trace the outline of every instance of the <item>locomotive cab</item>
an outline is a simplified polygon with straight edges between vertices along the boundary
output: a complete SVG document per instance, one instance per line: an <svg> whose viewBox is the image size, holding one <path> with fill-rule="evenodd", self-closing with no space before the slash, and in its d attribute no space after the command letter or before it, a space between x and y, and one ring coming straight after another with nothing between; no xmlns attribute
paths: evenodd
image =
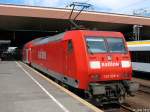
<svg viewBox="0 0 150 112"><path fill-rule="evenodd" d="M123 38L119 37L98 37L86 37L86 40L89 63L89 72L91 76L91 78L90 80L95 82L96 80L100 81L119 80L126 80L131 79L132 70L131 66L131 62L130 57L125 45Z"/></svg>
<svg viewBox="0 0 150 112"><path fill-rule="evenodd" d="M100 102L104 104L109 102L116 103L116 102L123 103L125 98L126 93L127 94L132 95L134 92L138 90L139 86L139 84L130 81L132 76L132 67L131 62L130 55L126 46L126 44L122 34L120 33L116 36L109 35L105 36L85 36L85 42L88 60L87 58L87 62L89 62L88 72L89 76L89 90L91 95L88 96L98 97L97 96L100 98L93 98Z"/></svg>

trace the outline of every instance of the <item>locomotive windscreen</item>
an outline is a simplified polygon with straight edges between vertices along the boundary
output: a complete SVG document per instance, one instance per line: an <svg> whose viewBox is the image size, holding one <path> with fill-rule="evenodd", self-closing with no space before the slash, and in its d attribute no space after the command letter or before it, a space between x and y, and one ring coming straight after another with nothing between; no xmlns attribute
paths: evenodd
<svg viewBox="0 0 150 112"><path fill-rule="evenodd" d="M104 38L97 38L90 37L86 38L86 39L88 50L88 52L93 53L102 53L107 52L106 46L105 43Z"/></svg>
<svg viewBox="0 0 150 112"><path fill-rule="evenodd" d="M126 50L125 45L122 38L108 38L106 39L108 44L109 52L119 52L123 53L127 51Z"/></svg>
<svg viewBox="0 0 150 112"><path fill-rule="evenodd" d="M89 54L90 53L101 53L110 52L114 52L125 53L126 51L125 45L123 39L121 38L116 38L110 37L106 38L98 37L94 37L88 36L87 38L86 36L86 41Z"/></svg>

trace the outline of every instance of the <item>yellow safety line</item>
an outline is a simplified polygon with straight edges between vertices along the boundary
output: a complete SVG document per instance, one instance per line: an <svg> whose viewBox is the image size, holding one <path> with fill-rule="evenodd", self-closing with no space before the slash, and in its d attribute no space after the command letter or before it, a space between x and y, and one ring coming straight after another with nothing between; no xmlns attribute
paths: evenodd
<svg viewBox="0 0 150 112"><path fill-rule="evenodd" d="M148 42L127 42L127 45L141 45L146 44L150 44L149 40Z"/></svg>
<svg viewBox="0 0 150 112"><path fill-rule="evenodd" d="M104 112L95 106L89 103L83 99L71 92L65 88L59 85L50 79L40 73L34 69L28 66L22 62L20 62L30 69L35 72L40 76L46 80L60 89L65 92L70 96L81 102L83 104L91 109L96 112Z"/></svg>

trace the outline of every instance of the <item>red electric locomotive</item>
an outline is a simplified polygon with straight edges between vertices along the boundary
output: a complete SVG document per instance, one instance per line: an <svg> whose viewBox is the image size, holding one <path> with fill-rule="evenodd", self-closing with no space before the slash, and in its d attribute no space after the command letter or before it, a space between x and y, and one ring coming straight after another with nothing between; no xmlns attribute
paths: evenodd
<svg viewBox="0 0 150 112"><path fill-rule="evenodd" d="M32 66L48 74L56 79L73 87L85 91L89 97L95 99L101 103L105 103L116 102L122 103L124 100L126 94L130 94L130 95L134 92L138 90L138 84L130 81L132 77L132 70L130 57L125 41L124 36L119 32L94 31L82 30L74 30L70 31L63 33L53 36L48 37L43 39L44 38L37 39L30 42L25 45L24 50L24 54L28 61Z"/></svg>

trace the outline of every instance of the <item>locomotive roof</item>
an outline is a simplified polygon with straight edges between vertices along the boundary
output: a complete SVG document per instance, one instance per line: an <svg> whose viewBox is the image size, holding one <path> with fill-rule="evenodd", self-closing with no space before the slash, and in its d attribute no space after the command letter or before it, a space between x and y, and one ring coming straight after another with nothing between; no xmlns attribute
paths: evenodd
<svg viewBox="0 0 150 112"><path fill-rule="evenodd" d="M41 38L43 37L36 39L38 40L33 40L34 44L36 45L45 44L52 41L56 41L62 39L64 36L65 32L52 36L48 36Z"/></svg>
<svg viewBox="0 0 150 112"><path fill-rule="evenodd" d="M37 42L43 39L48 38L46 37L39 37L41 38L37 38L31 41L32 42Z"/></svg>
<svg viewBox="0 0 150 112"><path fill-rule="evenodd" d="M93 32L95 32L94 35L97 34L95 35L100 35L96 33L100 32L99 33L101 32L106 34L104 34L105 36L108 32L112 34L110 35L120 36L121 33L120 32L106 31L98 31L84 30L71 30L73 31L68 31L52 36L48 36L35 39L32 41L34 45L38 45L45 44L49 42L56 41L63 39L66 32L69 32L78 31L82 32L83 36L84 35L88 34L87 35L93 34Z"/></svg>

